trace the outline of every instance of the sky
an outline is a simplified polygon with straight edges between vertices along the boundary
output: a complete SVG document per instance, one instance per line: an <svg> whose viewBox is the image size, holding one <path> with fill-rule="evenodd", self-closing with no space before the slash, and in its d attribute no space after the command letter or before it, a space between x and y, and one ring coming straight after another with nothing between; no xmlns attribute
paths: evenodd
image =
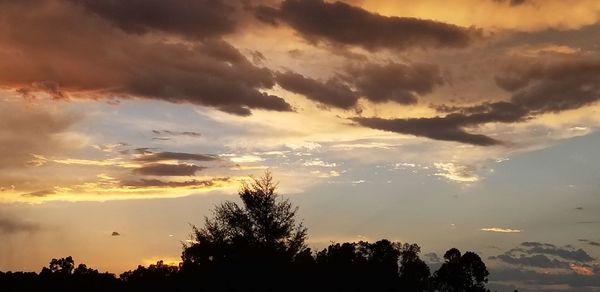
<svg viewBox="0 0 600 292"><path fill-rule="evenodd" d="M600 291L600 88L600 2L593 0L434 0L412 1L351 0L338 2L317 0L150 0L142 1L0 0L0 270L40 270L52 258L72 255L77 262L117 274L161 259L176 264L193 225L200 225L215 205L235 197L242 181L270 170L279 182L279 192L297 206L309 233L309 246L319 249L333 242L386 239L420 244L426 262L438 267L444 251L452 247L481 254L491 273L489 287L501 291Z"/></svg>

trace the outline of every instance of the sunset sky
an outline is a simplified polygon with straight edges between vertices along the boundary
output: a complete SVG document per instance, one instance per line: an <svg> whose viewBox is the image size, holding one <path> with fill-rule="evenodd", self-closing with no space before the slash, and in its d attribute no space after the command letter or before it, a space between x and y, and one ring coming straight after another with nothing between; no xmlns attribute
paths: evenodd
<svg viewBox="0 0 600 292"><path fill-rule="evenodd" d="M134 0L128 1L0 0L0 270L40 270L51 258L68 256L102 271L117 273L160 260L176 263L193 224L201 224L215 204L234 199L241 181L270 169L279 183L280 193L300 207L299 215L309 229L309 246L320 249L332 242L386 239L420 244L424 260L436 268L444 251L452 247L480 253L491 273L489 287L501 291L600 291L600 21L599 0L389 0L357 0L337 2L317 0Z"/></svg>

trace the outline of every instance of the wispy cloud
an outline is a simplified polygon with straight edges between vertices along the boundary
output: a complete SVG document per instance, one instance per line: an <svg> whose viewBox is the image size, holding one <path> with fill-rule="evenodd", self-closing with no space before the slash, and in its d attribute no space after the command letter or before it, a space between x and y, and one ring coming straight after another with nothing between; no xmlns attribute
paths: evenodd
<svg viewBox="0 0 600 292"><path fill-rule="evenodd" d="M479 181L479 177L475 174L473 169L467 166L460 165L453 163L447 163L439 162L434 164L435 168L439 171L434 175L444 177L450 180L458 182L467 183Z"/></svg>
<svg viewBox="0 0 600 292"><path fill-rule="evenodd" d="M494 227L491 227L487 228L482 228L479 230L489 232L506 233L520 233L524 230L506 228Z"/></svg>
<svg viewBox="0 0 600 292"><path fill-rule="evenodd" d="M332 168L337 166L336 163L331 163L325 162L319 159L316 159L312 160L308 160L306 161L301 165L306 166L312 166L323 167L327 167Z"/></svg>
<svg viewBox="0 0 600 292"><path fill-rule="evenodd" d="M247 163L260 162L265 160L265 159L259 156L255 155L242 155L240 156L235 156L230 158L231 161L237 163Z"/></svg>
<svg viewBox="0 0 600 292"><path fill-rule="evenodd" d="M0 217L0 234L10 234L20 232L32 232L40 230L40 225L36 223L21 220L21 219L9 217Z"/></svg>

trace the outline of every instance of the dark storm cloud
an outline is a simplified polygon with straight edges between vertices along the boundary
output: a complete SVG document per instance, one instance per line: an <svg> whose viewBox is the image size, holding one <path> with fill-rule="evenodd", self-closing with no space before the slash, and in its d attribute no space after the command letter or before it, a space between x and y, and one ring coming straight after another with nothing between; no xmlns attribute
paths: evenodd
<svg viewBox="0 0 600 292"><path fill-rule="evenodd" d="M360 46L369 50L384 49L395 49L400 50L415 47L442 48L458 48L467 46L476 39L480 37L480 32L475 29L461 27L436 21L405 17L387 17L341 2L328 3L322 0L284 0L278 8L259 6L256 10L256 15L259 20L272 24L276 24L280 21L289 25L307 40L314 42L321 40L337 44Z"/></svg>
<svg viewBox="0 0 600 292"><path fill-rule="evenodd" d="M20 220L20 219L9 217L0 216L0 234L11 234L21 232L33 232L39 230L40 228L39 224L37 224Z"/></svg>
<svg viewBox="0 0 600 292"><path fill-rule="evenodd" d="M348 109L352 107L356 104L358 97L347 85L335 80L330 80L326 82L322 82L309 78L297 73L292 72L278 73L276 79L277 83L283 88L289 91L301 94L314 101L327 105L334 106L339 108Z"/></svg>
<svg viewBox="0 0 600 292"><path fill-rule="evenodd" d="M190 161L217 161L221 159L218 156L207 154L181 153L183 152L153 152L146 150L144 150L143 155L135 158L134 161L143 162L158 162L167 160ZM147 148L142 148L143 149Z"/></svg>
<svg viewBox="0 0 600 292"><path fill-rule="evenodd" d="M496 77L496 82L498 86L512 93L511 102L524 107L533 113L559 112L565 110L576 109L600 100L600 60L577 60L544 65L540 64L522 65L515 65L507 69L505 73Z"/></svg>
<svg viewBox="0 0 600 292"><path fill-rule="evenodd" d="M292 72L278 73L275 80L282 88L305 96L310 99L326 105L346 109L354 107L360 97L376 103L391 101L403 104L412 104L417 103L419 95L431 93L435 87L444 83L438 67L430 64L403 64L391 62L382 64L369 63L349 66L336 78L323 82Z"/></svg>
<svg viewBox="0 0 600 292"><path fill-rule="evenodd" d="M462 123L459 119L464 118L461 116L457 116L459 125L448 124L446 117L430 118L392 119L372 118L353 118L352 120L356 122L362 126L380 130L417 136L430 138L436 140L453 141L470 144L483 146L487 146L500 144L500 142L484 135L468 133L460 127Z"/></svg>
<svg viewBox="0 0 600 292"><path fill-rule="evenodd" d="M168 41L143 34L130 33L114 26L112 21L99 17L94 17L93 13L74 2L68 1L0 1L0 60L0 86L21 91L23 95L31 97L35 92L43 91L56 98L143 98L161 100L176 103L189 103L214 107L223 111L240 115L249 115L252 109L263 109L279 111L292 111L291 106L281 98L261 91L275 86L272 72L265 68L256 67L235 48L228 43L219 39L196 40L184 43ZM98 5L130 5L116 1ZM143 27L149 29L160 26L144 23ZM162 23L163 29L168 31L175 28ZM151 5L163 5L156 1ZM138 17L146 19L147 14Z"/></svg>
<svg viewBox="0 0 600 292"><path fill-rule="evenodd" d="M429 64L414 64L410 65L390 62L386 64L369 64L362 66L350 67L346 73L346 79L350 82L354 83L360 95L373 102L380 102L393 101L402 104L413 104L417 102L417 95L423 95L432 92L435 87L444 83L439 69L437 66Z"/></svg>
<svg viewBox="0 0 600 292"><path fill-rule="evenodd" d="M183 181L166 181L155 179L142 179L134 181L126 181L122 182L122 186L136 188L159 187L186 187L201 188L213 186L219 183L230 181L228 177L224 177L222 178L214 178L206 180L195 180Z"/></svg>
<svg viewBox="0 0 600 292"><path fill-rule="evenodd" d="M546 65L534 64L516 65L511 67L502 75L496 76L496 82L498 86L512 93L510 100L483 104L467 107L456 107L440 106L435 108L440 112L447 112L447 116L428 118L394 119L370 118L352 118L360 125L376 129L431 138L431 139L453 141L476 145L485 146L501 144L501 142L488 136L468 133L464 128L473 127L488 123L507 123L522 122L541 114L548 113L555 113L584 107L600 100L600 61L596 60L572 61Z"/></svg>
<svg viewBox="0 0 600 292"><path fill-rule="evenodd" d="M497 140L484 135L467 133L464 129L466 127L474 127L481 124L492 122L515 122L522 121L526 116L526 111L510 103L504 102L483 104L475 107L464 108L459 112L449 114L443 117L425 118L395 119L367 118L353 118L354 121L363 126L375 129L430 138L438 140L451 141L483 146L502 144Z"/></svg>
<svg viewBox="0 0 600 292"><path fill-rule="evenodd" d="M161 130L152 130L152 134L153 133L157 135L174 136L178 136L197 137L201 137L201 133L192 131L181 131Z"/></svg>
<svg viewBox="0 0 600 292"><path fill-rule="evenodd" d="M235 8L229 1L217 0L172 0L168 1L158 0L105 0L101 1L89 0L73 1L85 7L85 8L103 18L107 19L112 23L127 32L141 34L154 30L158 30L169 33L173 33L193 38L201 38L214 37L233 32L236 25L233 15Z"/></svg>
<svg viewBox="0 0 600 292"><path fill-rule="evenodd" d="M197 172L206 168L200 166L185 164L149 164L133 170L134 174L157 176L193 176Z"/></svg>

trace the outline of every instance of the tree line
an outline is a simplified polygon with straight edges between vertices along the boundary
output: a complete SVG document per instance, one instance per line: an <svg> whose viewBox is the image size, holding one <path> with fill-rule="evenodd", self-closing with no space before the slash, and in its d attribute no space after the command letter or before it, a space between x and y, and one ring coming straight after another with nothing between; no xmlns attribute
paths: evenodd
<svg viewBox="0 0 600 292"><path fill-rule="evenodd" d="M331 244L327 248L314 252L306 244L308 231L296 218L298 209L276 192L277 185L268 171L264 176L243 184L239 194L242 204L228 201L216 206L211 217L206 217L203 227L193 226L190 243L182 243L182 262L177 266L167 265L161 261L148 266L141 266L117 276L110 273L101 273L82 264L76 265L71 257L52 259L48 265L39 272L0 272L0 291L38 291L42 290L59 291L191 291L305 291L309 290L348 291L428 291L469 292L490 291L485 288L489 274L484 263L476 253L468 252L462 253L454 247L444 254L444 262L438 270L432 273L429 267L419 256L421 250L417 244L399 243L383 239L372 243L364 241Z"/></svg>

